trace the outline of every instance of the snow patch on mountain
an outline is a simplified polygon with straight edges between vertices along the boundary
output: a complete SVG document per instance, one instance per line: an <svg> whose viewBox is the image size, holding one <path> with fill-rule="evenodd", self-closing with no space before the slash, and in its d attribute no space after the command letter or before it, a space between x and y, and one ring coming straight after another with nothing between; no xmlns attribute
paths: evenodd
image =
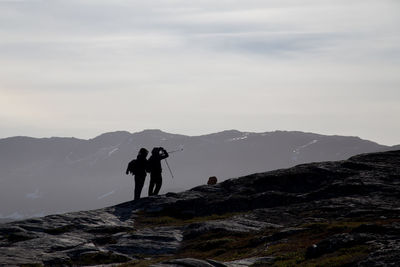
<svg viewBox="0 0 400 267"><path fill-rule="evenodd" d="M73 152L70 152L65 158L68 164L73 164L87 160L88 160L88 157L84 157L76 159L71 159L71 157L73 154Z"/></svg>
<svg viewBox="0 0 400 267"><path fill-rule="evenodd" d="M238 137L232 138L231 138L227 140L228 142L237 141L244 140L248 138L249 134L250 133L242 133L244 134Z"/></svg>
<svg viewBox="0 0 400 267"><path fill-rule="evenodd" d="M302 149L306 148L318 142L318 140L312 140L312 141L298 147L293 150L293 154L292 159L293 161L297 161Z"/></svg>
<svg viewBox="0 0 400 267"><path fill-rule="evenodd" d="M107 197L115 193L115 190L112 191L107 193L106 193L102 195L97 198L99 200Z"/></svg>
<svg viewBox="0 0 400 267"><path fill-rule="evenodd" d="M75 164L75 163L87 161L90 166L94 166L98 161L103 160L104 160L112 155L118 151L119 151L120 147L122 144L121 142L120 144L112 146L103 147L99 148L96 152L76 159L72 159L71 157L73 157L73 152L70 152L65 158L68 164Z"/></svg>
<svg viewBox="0 0 400 267"><path fill-rule="evenodd" d="M25 197L29 199L38 199L43 197L43 194L38 190L40 189L36 189L36 191L35 192L26 194L26 196Z"/></svg>
<svg viewBox="0 0 400 267"><path fill-rule="evenodd" d="M119 150L119 148L116 148L112 149L112 150L108 152L108 156L110 156L114 153Z"/></svg>

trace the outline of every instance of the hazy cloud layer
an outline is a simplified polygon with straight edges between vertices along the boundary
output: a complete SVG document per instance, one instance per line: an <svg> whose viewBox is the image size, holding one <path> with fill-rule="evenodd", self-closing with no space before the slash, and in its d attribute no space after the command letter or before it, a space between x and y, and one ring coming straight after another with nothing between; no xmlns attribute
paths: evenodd
<svg viewBox="0 0 400 267"><path fill-rule="evenodd" d="M121 129L135 131L147 128L161 128L168 131L190 134L198 134L233 128L251 131L265 131L279 129L311 131L330 134L357 135L386 144L400 143L400 74L400 31L399 2L394 0L365 1L327 0L200 1L170 0L155 1L55 0L2 0L0 4L0 137L15 135L48 136L52 135L90 137L105 131Z"/></svg>

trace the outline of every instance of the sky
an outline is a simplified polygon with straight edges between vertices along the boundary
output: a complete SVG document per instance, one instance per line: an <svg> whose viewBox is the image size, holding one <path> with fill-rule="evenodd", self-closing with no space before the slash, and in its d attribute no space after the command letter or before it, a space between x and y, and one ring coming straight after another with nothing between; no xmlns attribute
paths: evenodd
<svg viewBox="0 0 400 267"><path fill-rule="evenodd" d="M0 0L0 138L19 135L39 137L68 136L91 138L105 132L120 130L135 132L147 129L161 129L168 132L195 135L210 133L230 129L255 132L290 130L356 136L388 145L400 144L400 1L394 0L181 0Z"/></svg>

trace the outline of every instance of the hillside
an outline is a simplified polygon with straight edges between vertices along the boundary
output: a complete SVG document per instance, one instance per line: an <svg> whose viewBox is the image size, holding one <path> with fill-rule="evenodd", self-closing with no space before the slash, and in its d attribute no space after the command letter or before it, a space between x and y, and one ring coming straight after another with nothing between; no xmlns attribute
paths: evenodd
<svg viewBox="0 0 400 267"><path fill-rule="evenodd" d="M70 138L47 138L13 137L0 140L0 178L1 182L0 193L0 218L11 219L20 219L70 211L93 209L117 204L132 199L132 177L125 175L126 165L137 153L140 147L151 148L155 146L162 146L171 151L183 146L183 152L172 154L168 160L174 174L173 180L164 164L164 178L162 192L178 192L206 183L209 176L217 176L220 181L252 173L290 167L303 163L346 159L356 154L383 151L392 148L355 137L335 136L328 136L310 133L281 131L260 133L246 133L233 130L201 136L187 136L167 133L157 130L148 130L138 133L119 132L107 133L89 140ZM147 180L142 195L147 195Z"/></svg>
<svg viewBox="0 0 400 267"><path fill-rule="evenodd" d="M11 265L34 264L49 266L62 265L87 265L113 263L122 263L126 266L232 266L300 265L315 264L322 266L377 266L396 265L400 260L400 151L357 155L344 161L304 164L292 168L254 174L235 179L228 180L213 186L199 186L188 191L141 199L137 202L127 202L103 209L50 216L0 225L0 262L7 266Z"/></svg>

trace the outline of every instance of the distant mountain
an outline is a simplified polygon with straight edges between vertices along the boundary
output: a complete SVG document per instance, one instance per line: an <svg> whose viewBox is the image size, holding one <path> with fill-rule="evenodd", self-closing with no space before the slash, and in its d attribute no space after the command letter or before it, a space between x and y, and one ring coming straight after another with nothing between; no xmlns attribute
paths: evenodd
<svg viewBox="0 0 400 267"><path fill-rule="evenodd" d="M400 150L400 145L394 145L396 146L392 146L391 149L392 150Z"/></svg>
<svg viewBox="0 0 400 267"><path fill-rule="evenodd" d="M217 176L219 181L251 173L262 172L280 168L284 168L307 162L341 160L360 153L383 151L392 148L355 137L321 135L312 133L278 131L261 133L250 133L233 130L199 136L188 136L168 133L157 130L147 130L137 133L131 133L122 131L103 134L93 139L85 140L74 138L47 138L13 137L0 139L0 218L10 218L19 219L28 216L41 216L52 213L91 209L111 205L132 199L133 188L132 177L124 174L128 162L135 157L141 146L150 149L155 146L163 146L169 151L183 147L183 151L171 154L168 162L174 174L172 178L165 164L162 192L176 192L206 183L209 176ZM147 196L148 177L142 195Z"/></svg>

